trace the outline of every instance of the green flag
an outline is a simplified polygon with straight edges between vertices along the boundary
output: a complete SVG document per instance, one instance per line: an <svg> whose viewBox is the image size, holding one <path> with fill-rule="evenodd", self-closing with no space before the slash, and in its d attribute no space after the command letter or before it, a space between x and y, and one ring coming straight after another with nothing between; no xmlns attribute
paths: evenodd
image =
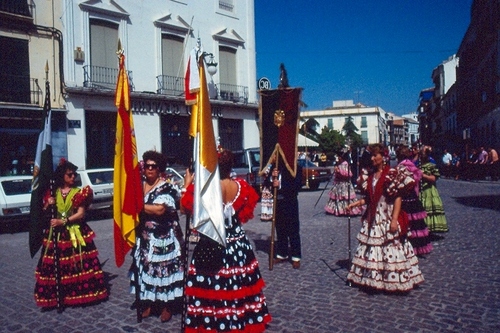
<svg viewBox="0 0 500 333"><path fill-rule="evenodd" d="M46 93L43 111L41 131L38 138L33 177L30 210L29 242L31 258L33 258L40 248L43 240L43 231L46 224L48 226L43 209L43 196L49 188L53 173L52 151L51 140L51 115L50 92L50 84L46 80Z"/></svg>

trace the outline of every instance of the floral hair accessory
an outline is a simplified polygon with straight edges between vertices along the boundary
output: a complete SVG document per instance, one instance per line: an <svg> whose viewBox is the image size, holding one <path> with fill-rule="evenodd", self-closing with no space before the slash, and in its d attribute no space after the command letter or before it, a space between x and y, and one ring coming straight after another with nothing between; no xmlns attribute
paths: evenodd
<svg viewBox="0 0 500 333"><path fill-rule="evenodd" d="M61 157L59 161L59 164L57 165L63 165L68 161L63 157Z"/></svg>

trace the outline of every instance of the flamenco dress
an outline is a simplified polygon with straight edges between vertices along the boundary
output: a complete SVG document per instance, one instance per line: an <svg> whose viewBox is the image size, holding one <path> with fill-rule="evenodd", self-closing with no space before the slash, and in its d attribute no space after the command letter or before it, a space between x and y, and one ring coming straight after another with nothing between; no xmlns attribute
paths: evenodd
<svg viewBox="0 0 500 333"><path fill-rule="evenodd" d="M435 233L446 232L448 231L448 226L442 201L434 182L423 180L420 196L420 199L427 213L427 217L425 218L425 222L430 231ZM435 164L428 162L421 167L423 173L427 175L433 175L437 179L440 175L439 171Z"/></svg>
<svg viewBox="0 0 500 333"><path fill-rule="evenodd" d="M359 207L354 207L349 211L346 209L348 205L357 201L355 190L350 180L352 174L349 169L347 161L344 161L336 168L334 178L333 186L329 192L329 200L324 208L327 214L331 214L337 216L357 216L362 214L362 209Z"/></svg>
<svg viewBox="0 0 500 333"><path fill-rule="evenodd" d="M352 260L352 265L347 280L358 286L389 292L406 292L425 281L418 265L418 259L415 255L411 243L405 239L405 231L407 227L403 226L395 233L390 233L390 226L394 204L394 198L399 195L398 190L397 177L389 175L389 167L386 166L379 179L375 179L373 175L368 176L365 172L360 176L360 184L365 196L367 208L362 218L362 227L357 237L359 243ZM404 212L399 215L404 217Z"/></svg>
<svg viewBox="0 0 500 333"><path fill-rule="evenodd" d="M241 225L253 217L253 212L258 200L258 195L250 185L241 179L235 179L239 188L238 192L233 202L225 204L224 210L226 233L226 247L223 252L223 266L216 271L210 272L197 270L196 260L193 256L190 264L185 288L185 293L187 297L187 312L185 321L186 327L184 332L263 332L271 319L263 292L265 284L260 273L259 265L245 232ZM192 210L193 204L192 184L182 198L182 204L188 211Z"/></svg>
<svg viewBox="0 0 500 333"><path fill-rule="evenodd" d="M433 248L430 237L430 233L425 220L427 214L419 198L419 184L422 177L422 173L420 169L416 167L412 161L406 159L397 164L398 174L403 175L404 180L399 183L403 185L402 192L402 205L401 209L407 213L410 229L408 233L408 238L412 245L415 255L424 255L430 253Z"/></svg>
<svg viewBox="0 0 500 333"><path fill-rule="evenodd" d="M35 271L35 285L34 296L37 306L48 309L58 306L58 293L61 306L82 306L106 300L109 294L103 271L98 256L98 251L93 241L95 233L84 220L52 228L46 228L42 245L41 256ZM57 211L57 218L69 217L81 206L87 206L92 202L93 192L88 186L81 190L77 188L72 188L65 198L58 188L55 195ZM50 196L49 192L45 196L45 202Z"/></svg>
<svg viewBox="0 0 500 333"><path fill-rule="evenodd" d="M163 302L181 302L183 294L183 283L184 271L182 257L182 250L183 238L175 205L176 189L169 183L162 180L144 196L144 203L166 205L167 209L164 215L150 215L143 212L140 215L140 223L136 238L136 242L132 254L138 267L137 272L132 267L129 273L130 277L130 292L134 294L136 285L135 279L137 274L140 288L139 297L141 301L152 302L158 301Z"/></svg>

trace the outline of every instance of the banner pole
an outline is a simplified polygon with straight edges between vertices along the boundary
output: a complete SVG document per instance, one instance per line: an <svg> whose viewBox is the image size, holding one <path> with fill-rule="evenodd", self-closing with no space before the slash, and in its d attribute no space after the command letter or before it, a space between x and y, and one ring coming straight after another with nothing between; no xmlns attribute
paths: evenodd
<svg viewBox="0 0 500 333"><path fill-rule="evenodd" d="M269 270L273 270L274 258L274 246L275 239L276 217L277 195L277 190L278 188L274 186L274 182L275 178L276 177L272 176L273 190L273 216L271 226L271 238L270 247L269 266ZM279 161L278 151L276 149L276 153L275 160L276 162L275 167L278 171ZM272 173L273 169L272 171L271 169L271 175Z"/></svg>

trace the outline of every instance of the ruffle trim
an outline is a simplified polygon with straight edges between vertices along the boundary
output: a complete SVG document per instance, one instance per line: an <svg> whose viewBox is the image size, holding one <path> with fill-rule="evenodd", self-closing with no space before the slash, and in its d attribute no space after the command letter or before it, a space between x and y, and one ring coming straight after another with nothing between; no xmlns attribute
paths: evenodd
<svg viewBox="0 0 500 333"><path fill-rule="evenodd" d="M266 331L266 325L272 320L271 315L267 314L264 317L263 323L251 324L246 324L244 330L236 329L232 329L223 332L252 333L257 333ZM212 333L217 331L213 328L197 327L193 328L188 326L189 327L185 327L185 333Z"/></svg>
<svg viewBox="0 0 500 333"><path fill-rule="evenodd" d="M427 216L427 212L425 211L420 211L422 212L411 213L407 213L408 217L409 220L412 221L425 219Z"/></svg>
<svg viewBox="0 0 500 333"><path fill-rule="evenodd" d="M143 272L140 275L139 280L146 284L153 286L158 286L163 287L168 286L176 282L180 282L182 281L184 277L183 275L183 271L179 271L172 274L171 275L164 277L154 277ZM135 281L134 274L131 272L129 272L130 276L130 280L133 282ZM142 271L142 266L141 269Z"/></svg>
<svg viewBox="0 0 500 333"><path fill-rule="evenodd" d="M73 248L73 244L71 240L69 238L69 234L67 230L65 229L64 231L55 235L57 237L61 235L67 236L68 238L67 240L60 237L57 242L58 249L64 251L70 248ZM92 242L95 237L95 233L91 230L89 230L83 237L85 244L89 244L92 243ZM43 241L43 249L42 253L44 253L45 249L49 244L50 246L49 250L53 250L53 241L52 239L48 240L47 237L48 233ZM81 230L84 232L87 230ZM81 250L84 251L84 249Z"/></svg>
<svg viewBox="0 0 500 333"><path fill-rule="evenodd" d="M408 234L409 238L423 238L428 237L430 233L428 229L429 228L424 228L426 229L414 230L410 230Z"/></svg>
<svg viewBox="0 0 500 333"><path fill-rule="evenodd" d="M377 290L381 290L395 292L402 292L409 291L413 289L417 286L424 282L422 274L413 277L406 282L402 282L394 281L396 282L382 281L377 280L364 276L360 276L350 272L348 275L347 280L357 285L362 286L366 286Z"/></svg>
<svg viewBox="0 0 500 333"><path fill-rule="evenodd" d="M433 247L432 243L428 243L426 246L418 247L414 247L413 249L415 254L420 255L428 254L432 252L433 248Z"/></svg>
<svg viewBox="0 0 500 333"><path fill-rule="evenodd" d="M94 293L72 297L68 296L64 296L63 303L65 305L72 306L76 306L81 305L98 302L102 301L107 300L108 296L109 296L107 290L102 290ZM35 294L35 302L38 307L48 308L57 307L57 298L45 299L36 298Z"/></svg>
<svg viewBox="0 0 500 333"><path fill-rule="evenodd" d="M157 300L165 302L171 301L177 299L179 299L183 297L183 292L182 288L174 288L174 289L168 292L162 292L160 293L156 292L152 292L148 290L146 290L140 293L140 299L143 300L157 301ZM133 285L130 289L130 294L135 294L135 288Z"/></svg>
<svg viewBox="0 0 500 333"><path fill-rule="evenodd" d="M253 314L262 312L265 304L265 298L262 294L253 302L247 302L243 303L239 308L233 307L214 308L212 305L204 306L189 305L187 309L188 315L194 317L204 316L214 318L224 318L228 316L237 316L238 318L242 318L249 314Z"/></svg>
<svg viewBox="0 0 500 333"><path fill-rule="evenodd" d="M91 270L79 273L70 276L62 276L61 281L62 285L69 285L89 282L93 280L104 281L104 275L102 270L93 271L95 270ZM36 270L35 274L37 285L42 286L55 286L56 284L55 277L53 276L50 277L42 276L40 272Z"/></svg>
<svg viewBox="0 0 500 333"><path fill-rule="evenodd" d="M189 281L185 288L185 294L189 296L193 296L199 298L217 300L232 300L260 294L265 286L265 283L262 278L259 278L254 285L250 286L243 287L239 289L235 290L221 290L207 289L189 286Z"/></svg>
<svg viewBox="0 0 500 333"><path fill-rule="evenodd" d="M217 275L227 278L228 278L245 274L252 274L259 266L258 262L256 258L254 258L249 265L248 265L241 267L221 268L217 273ZM196 276L197 272L195 266L191 264L189 267L189 272L188 270L189 275L193 275Z"/></svg>

